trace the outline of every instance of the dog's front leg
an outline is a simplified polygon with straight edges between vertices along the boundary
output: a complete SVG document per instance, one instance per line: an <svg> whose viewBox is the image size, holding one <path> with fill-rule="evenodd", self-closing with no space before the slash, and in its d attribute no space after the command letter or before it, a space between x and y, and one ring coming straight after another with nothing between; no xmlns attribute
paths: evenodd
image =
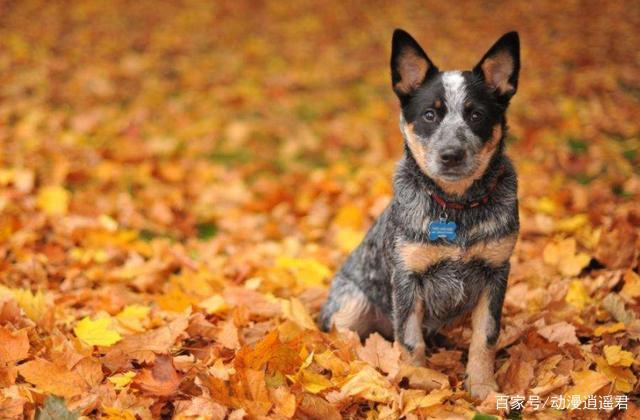
<svg viewBox="0 0 640 420"><path fill-rule="evenodd" d="M466 373L466 388L472 396L484 400L491 391L497 391L498 387L494 377L495 346L500 330L500 321L509 268L508 264L496 272L496 278L491 279L482 291L478 301L472 313L472 335L469 349Z"/></svg>
<svg viewBox="0 0 640 420"><path fill-rule="evenodd" d="M397 271L393 273L392 280L392 294L394 333L394 338L411 353L413 363L417 365L424 365L425 361L425 343L423 335L422 326L424 314L424 299L421 286L419 280L410 274Z"/></svg>

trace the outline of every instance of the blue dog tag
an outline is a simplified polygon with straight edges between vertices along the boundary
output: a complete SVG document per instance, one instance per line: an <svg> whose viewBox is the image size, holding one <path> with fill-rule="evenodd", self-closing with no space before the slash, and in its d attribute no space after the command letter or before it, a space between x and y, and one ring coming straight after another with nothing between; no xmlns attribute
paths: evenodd
<svg viewBox="0 0 640 420"><path fill-rule="evenodd" d="M456 236L456 230L457 226L455 222L451 221L441 220L429 222L428 229L428 236L429 240L435 240L439 238L444 238L451 241L455 240Z"/></svg>

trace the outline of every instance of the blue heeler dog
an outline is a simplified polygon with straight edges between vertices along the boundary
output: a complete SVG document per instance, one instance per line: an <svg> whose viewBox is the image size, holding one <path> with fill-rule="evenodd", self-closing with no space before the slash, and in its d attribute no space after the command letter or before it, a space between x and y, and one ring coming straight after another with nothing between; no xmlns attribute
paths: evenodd
<svg viewBox="0 0 640 420"><path fill-rule="evenodd" d="M494 347L500 331L500 320L512 253L519 230L516 174L510 161L503 153L507 125L505 114L510 100L517 90L519 67L519 38L516 32L507 33L498 40L471 71L439 71L416 41L405 31L397 30L393 33L391 63L392 86L401 103L400 128L404 138L405 151L395 170L393 200L372 226L361 244L354 250L333 280L330 293L320 316L321 327L326 330L332 327L355 330L362 338L375 331L400 342L411 354L416 363L425 363L425 339L427 343L443 326L471 312L472 335L469 350L465 385L472 396L483 399L497 387L494 377Z"/></svg>

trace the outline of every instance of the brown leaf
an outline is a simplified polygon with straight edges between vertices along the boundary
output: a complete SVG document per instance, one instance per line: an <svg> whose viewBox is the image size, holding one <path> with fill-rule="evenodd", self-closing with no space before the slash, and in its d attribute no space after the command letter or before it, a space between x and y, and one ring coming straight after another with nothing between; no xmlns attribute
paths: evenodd
<svg viewBox="0 0 640 420"><path fill-rule="evenodd" d="M299 403L298 410L300 413L312 419L335 420L343 419L339 411L332 405L320 397L310 394L304 393Z"/></svg>
<svg viewBox="0 0 640 420"><path fill-rule="evenodd" d="M568 344L580 344L577 338L575 326L563 321L553 324L544 326L544 322L537 322L533 324L539 327L537 331L543 337L550 341L558 343L559 345Z"/></svg>
<svg viewBox="0 0 640 420"><path fill-rule="evenodd" d="M190 418L192 417L200 419L224 419L227 413L227 408L208 398L196 396L189 400L181 400L176 402L175 411L175 415L178 418Z"/></svg>
<svg viewBox="0 0 640 420"><path fill-rule="evenodd" d="M168 355L160 355L156 357L154 365L150 368L143 368L140 372L134 379L133 383L145 393L156 396L163 397L174 396L177 392L181 381L181 377L174 367L172 358Z"/></svg>
<svg viewBox="0 0 640 420"><path fill-rule="evenodd" d="M171 348L179 337L183 334L188 325L188 316L182 315L166 325L150 331L140 334L127 336L113 346L109 348L104 363L112 370L117 370L125 366L131 360L137 360L141 362L153 362L156 354L168 353Z"/></svg>
<svg viewBox="0 0 640 420"><path fill-rule="evenodd" d="M399 373L397 375L396 380L402 378L407 378L411 387L427 390L441 389L450 386L448 376L435 370L423 367L408 365L405 364L400 367Z"/></svg>

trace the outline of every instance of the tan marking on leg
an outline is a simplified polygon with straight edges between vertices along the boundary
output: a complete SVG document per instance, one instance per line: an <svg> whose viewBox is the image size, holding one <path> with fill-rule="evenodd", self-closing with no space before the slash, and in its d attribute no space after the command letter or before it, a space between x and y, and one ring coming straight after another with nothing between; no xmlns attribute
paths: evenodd
<svg viewBox="0 0 640 420"><path fill-rule="evenodd" d="M462 252L460 248L451 246L433 245L422 243L408 243L399 245L399 252L405 266L409 269L415 272L423 272L431 266L444 259L449 259L456 260L462 258Z"/></svg>
<svg viewBox="0 0 640 420"><path fill-rule="evenodd" d="M473 182L480 178L484 174L489 163L499 143L502 136L502 128L500 124L496 124L493 128L492 138L484 145L482 150L478 154L477 158L478 165L471 175L467 177L454 182L450 182L433 177L434 180L443 191L449 195L460 196L471 186Z"/></svg>
<svg viewBox="0 0 640 420"><path fill-rule="evenodd" d="M422 296L416 296L414 300L414 307L405 324L404 331L404 342L414 348L411 353L412 361L415 365L425 365L425 345L422 328L424 313L424 304Z"/></svg>
<svg viewBox="0 0 640 420"><path fill-rule="evenodd" d="M509 259L513 251L517 238L517 234L512 234L493 241L476 243L465 252L464 259L468 261L475 258L480 258L486 261L493 266L500 266Z"/></svg>
<svg viewBox="0 0 640 420"><path fill-rule="evenodd" d="M497 390L497 385L495 381L494 372L495 348L487 343L487 335L491 328L495 328L489 309L489 296L488 289L484 289L472 313L472 334L466 370L467 375L466 386L470 394L474 397L481 399L486 398L487 394L492 391Z"/></svg>

